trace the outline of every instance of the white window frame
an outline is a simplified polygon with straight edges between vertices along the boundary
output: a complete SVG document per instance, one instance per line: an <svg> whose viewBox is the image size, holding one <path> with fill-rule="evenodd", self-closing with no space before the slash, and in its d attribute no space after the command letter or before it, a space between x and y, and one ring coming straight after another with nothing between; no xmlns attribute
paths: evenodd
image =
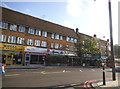
<svg viewBox="0 0 120 89"><path fill-rule="evenodd" d="M34 34L41 36L41 30L36 29L36 33Z"/></svg>
<svg viewBox="0 0 120 89"><path fill-rule="evenodd" d="M8 42L11 43L16 43L16 37L14 36L9 36L8 38Z"/></svg>
<svg viewBox="0 0 120 89"><path fill-rule="evenodd" d="M51 43L51 48L54 48L54 43Z"/></svg>
<svg viewBox="0 0 120 89"><path fill-rule="evenodd" d="M60 36L60 40L63 40L63 36Z"/></svg>
<svg viewBox="0 0 120 89"><path fill-rule="evenodd" d="M52 32L51 38L55 39L53 38L55 38L55 34L53 33Z"/></svg>
<svg viewBox="0 0 120 89"><path fill-rule="evenodd" d="M15 24L10 24L10 30L15 31L17 31L17 25Z"/></svg>
<svg viewBox="0 0 120 89"><path fill-rule="evenodd" d="M64 48L63 47L63 46L64 45L60 44L60 49Z"/></svg>
<svg viewBox="0 0 120 89"><path fill-rule="evenodd" d="M29 34L33 34L34 36L34 33L35 29L33 28L29 28L28 32Z"/></svg>
<svg viewBox="0 0 120 89"><path fill-rule="evenodd" d="M42 31L42 35L43 37L47 37L47 31Z"/></svg>
<svg viewBox="0 0 120 89"><path fill-rule="evenodd" d="M68 41L70 41L70 37L66 37L66 41L70 42Z"/></svg>
<svg viewBox="0 0 120 89"><path fill-rule="evenodd" d="M40 40L35 40L35 46L40 46Z"/></svg>
<svg viewBox="0 0 120 89"><path fill-rule="evenodd" d="M59 34L56 34L55 37L55 39L59 40Z"/></svg>
<svg viewBox="0 0 120 89"><path fill-rule="evenodd" d="M3 29L8 29L8 23L6 22L0 22L0 28Z"/></svg>
<svg viewBox="0 0 120 89"><path fill-rule="evenodd" d="M77 39L74 39L74 43L77 43Z"/></svg>
<svg viewBox="0 0 120 89"><path fill-rule="evenodd" d="M23 26L19 26L19 27L18 31L21 32L25 32L25 27Z"/></svg>
<svg viewBox="0 0 120 89"><path fill-rule="evenodd" d="M55 43L55 48L58 49L59 48L59 44L57 43Z"/></svg>
<svg viewBox="0 0 120 89"><path fill-rule="evenodd" d="M6 42L6 35L0 34L0 42Z"/></svg>
<svg viewBox="0 0 120 89"><path fill-rule="evenodd" d="M28 45L33 45L34 41L33 39L28 39L27 44Z"/></svg>
<svg viewBox="0 0 120 89"><path fill-rule="evenodd" d="M25 39L21 37L18 37L17 39L17 43L20 44L24 44L24 41Z"/></svg>
<svg viewBox="0 0 120 89"><path fill-rule="evenodd" d="M43 47L47 47L47 42L46 41L42 41L41 47L42 46Z"/></svg>

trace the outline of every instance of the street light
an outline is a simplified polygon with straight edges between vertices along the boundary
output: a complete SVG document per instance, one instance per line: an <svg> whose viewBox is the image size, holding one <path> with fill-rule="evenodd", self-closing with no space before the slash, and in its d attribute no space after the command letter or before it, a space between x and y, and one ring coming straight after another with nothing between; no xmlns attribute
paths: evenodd
<svg viewBox="0 0 120 89"><path fill-rule="evenodd" d="M113 47L113 43L112 30L112 17L111 4L111 0L108 0L108 4L109 14L109 19L110 33L110 41L111 49L111 53L112 67L112 75L113 81L116 80L115 67L114 54ZM97 0L93 0L95 1Z"/></svg>

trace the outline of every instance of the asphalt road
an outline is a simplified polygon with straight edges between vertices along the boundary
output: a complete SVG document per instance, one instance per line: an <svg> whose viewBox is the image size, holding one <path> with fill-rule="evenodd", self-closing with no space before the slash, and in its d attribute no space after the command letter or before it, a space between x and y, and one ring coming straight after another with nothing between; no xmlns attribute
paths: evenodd
<svg viewBox="0 0 120 89"><path fill-rule="evenodd" d="M80 85L83 86L84 82L90 80L102 79L102 69L100 68L75 68L53 67L46 67L48 68L32 69L7 69L7 71L6 75L2 77L2 87L51 87L55 88L59 87L70 86ZM106 78L111 78L112 76L112 74L111 69L106 69Z"/></svg>

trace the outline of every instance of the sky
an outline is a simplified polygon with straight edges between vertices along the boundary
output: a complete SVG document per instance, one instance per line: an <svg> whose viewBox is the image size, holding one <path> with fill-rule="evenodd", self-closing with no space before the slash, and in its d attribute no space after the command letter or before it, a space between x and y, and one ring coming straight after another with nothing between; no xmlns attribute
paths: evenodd
<svg viewBox="0 0 120 89"><path fill-rule="evenodd" d="M70 0L2 0L1 5L7 8L24 13L35 17L49 21L60 25L68 27L74 29L79 28L79 32L82 33L92 36L95 34L96 34L98 38L105 40L110 39L109 22L108 2L108 0ZM113 27L113 42L114 44L118 44L118 1L120 1L120 0L111 0L112 10L112 21Z"/></svg>

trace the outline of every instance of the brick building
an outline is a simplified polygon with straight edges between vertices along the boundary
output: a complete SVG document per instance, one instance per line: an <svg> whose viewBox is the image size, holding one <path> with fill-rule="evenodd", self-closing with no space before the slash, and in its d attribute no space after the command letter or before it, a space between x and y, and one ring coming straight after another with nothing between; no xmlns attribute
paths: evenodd
<svg viewBox="0 0 120 89"><path fill-rule="evenodd" d="M76 56L74 44L75 43L77 42L77 36L74 30L74 29L69 28L47 21L34 17L24 14L19 12L4 8L0 8L2 9L2 21L0 21L0 31L2 32L0 41L3 43L0 43L0 47L2 51L2 62L9 65L14 65L19 64L23 65L38 64L45 64L47 59L47 56Z"/></svg>

